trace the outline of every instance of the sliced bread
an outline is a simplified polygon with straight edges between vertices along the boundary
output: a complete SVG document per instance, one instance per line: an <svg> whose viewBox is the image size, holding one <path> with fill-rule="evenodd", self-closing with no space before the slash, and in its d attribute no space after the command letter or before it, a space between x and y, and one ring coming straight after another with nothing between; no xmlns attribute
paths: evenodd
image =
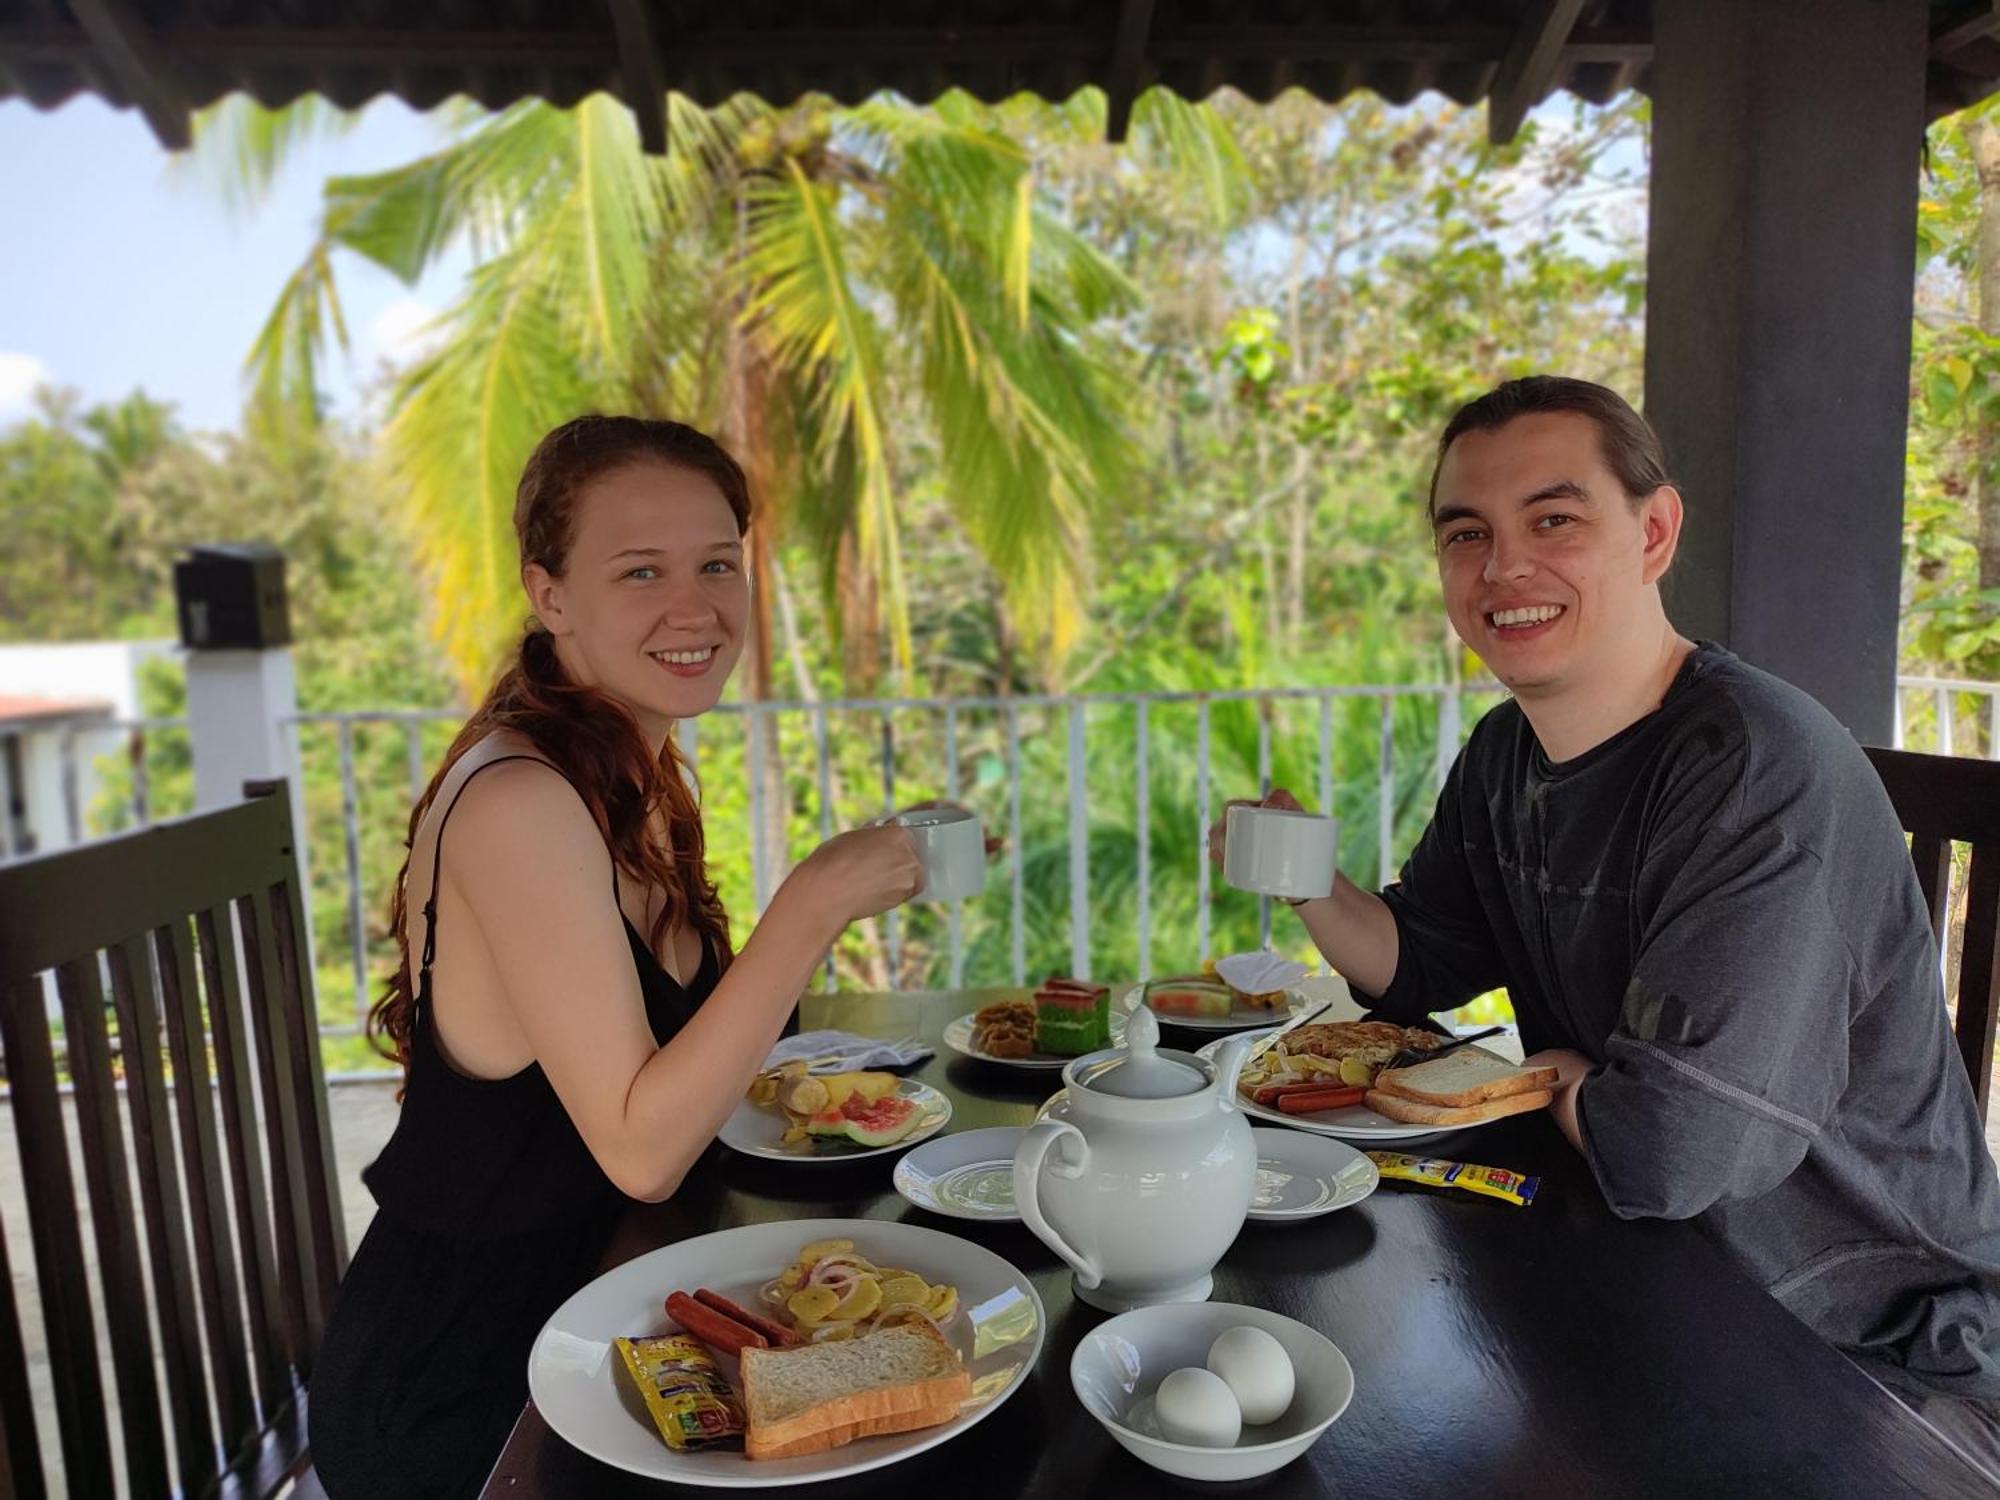
<svg viewBox="0 0 2000 1500"><path fill-rule="evenodd" d="M911 1430L951 1420L971 1391L971 1379L952 1347L928 1324L916 1323L883 1329L851 1340L804 1345L789 1349L744 1349L741 1361L741 1383L747 1420L746 1451L750 1458L792 1457L822 1451L871 1434Z"/></svg>
<svg viewBox="0 0 2000 1500"><path fill-rule="evenodd" d="M1510 1115L1542 1109L1551 1103L1554 1094L1546 1088L1508 1095L1475 1105L1463 1107L1442 1106L1415 1101L1401 1095L1371 1089L1365 1096L1365 1104L1370 1109L1401 1122L1442 1127L1477 1124Z"/></svg>
<svg viewBox="0 0 2000 1500"><path fill-rule="evenodd" d="M1398 1069L1386 1069L1378 1074L1372 1086L1377 1090L1435 1106L1464 1108L1520 1093L1553 1088L1560 1076L1554 1067L1522 1068L1474 1047L1463 1047L1441 1058Z"/></svg>

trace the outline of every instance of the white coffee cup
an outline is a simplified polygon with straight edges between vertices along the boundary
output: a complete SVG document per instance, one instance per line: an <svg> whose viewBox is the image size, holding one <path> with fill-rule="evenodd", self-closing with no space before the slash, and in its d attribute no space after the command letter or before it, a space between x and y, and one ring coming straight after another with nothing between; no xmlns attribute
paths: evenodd
<svg viewBox="0 0 2000 1500"><path fill-rule="evenodd" d="M986 867L985 843L982 825L974 814L959 808L927 808L898 813L890 820L910 831L927 878L923 887L911 900L921 902L946 902L974 897L983 889Z"/></svg>
<svg viewBox="0 0 2000 1500"><path fill-rule="evenodd" d="M1297 810L1238 804L1227 809L1225 827L1224 878L1230 886L1245 891L1296 900L1328 896L1333 889L1338 849L1338 820L1332 817Z"/></svg>

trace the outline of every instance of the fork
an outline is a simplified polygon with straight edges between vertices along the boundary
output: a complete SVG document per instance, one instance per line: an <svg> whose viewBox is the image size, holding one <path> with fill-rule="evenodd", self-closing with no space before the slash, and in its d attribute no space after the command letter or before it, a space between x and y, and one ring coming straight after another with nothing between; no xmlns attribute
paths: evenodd
<svg viewBox="0 0 2000 1500"><path fill-rule="evenodd" d="M1412 1048L1406 1048L1399 1052L1384 1066L1384 1070L1411 1066L1437 1058L1470 1044L1506 1032L1507 1026L1497 1025L1485 1030L1454 1039L1434 1049L1422 1051Z"/></svg>

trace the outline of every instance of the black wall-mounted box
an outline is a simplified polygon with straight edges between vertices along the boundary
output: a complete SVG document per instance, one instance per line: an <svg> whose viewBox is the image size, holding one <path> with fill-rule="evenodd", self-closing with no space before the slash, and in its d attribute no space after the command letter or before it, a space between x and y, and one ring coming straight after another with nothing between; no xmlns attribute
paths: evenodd
<svg viewBox="0 0 2000 1500"><path fill-rule="evenodd" d="M262 649L291 643L283 553L265 543L195 545L173 568L181 643L193 649Z"/></svg>

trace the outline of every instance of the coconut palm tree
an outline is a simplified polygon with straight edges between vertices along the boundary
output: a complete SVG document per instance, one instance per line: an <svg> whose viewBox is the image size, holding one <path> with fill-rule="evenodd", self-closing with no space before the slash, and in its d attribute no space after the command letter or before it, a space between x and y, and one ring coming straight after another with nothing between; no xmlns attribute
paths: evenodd
<svg viewBox="0 0 2000 1500"><path fill-rule="evenodd" d="M1014 631L1054 668L1081 622L1092 515L1133 472L1122 378L1086 335L1135 306L1138 293L1109 257L1070 229L1040 188L1024 133L1103 133L1103 96L1087 91L1065 105L989 107L957 94L922 109L882 97L850 108L811 98L780 109L744 95L709 110L670 96L668 155L646 157L624 106L598 95L567 111L530 101L493 115L462 115L440 150L389 172L327 181L319 237L281 293L250 355L253 417L270 428L318 417L318 363L346 337L337 285L338 251L353 252L413 283L451 244L470 242L476 263L460 300L438 320L430 349L396 384L384 448L396 483L407 493L418 551L434 578L445 647L469 686L483 680L519 609L509 522L514 476L542 431L589 407L679 416L723 431L747 462L764 514L751 539L757 604L749 692L771 695L775 546L787 538L804 543L844 644L849 686L867 687L885 664L905 686L916 676L901 542L910 446L922 443L958 523L1001 583ZM1206 176L1224 213L1240 163L1218 118L1156 89L1138 104L1131 150L1184 155ZM271 160L305 134L240 100L206 125L201 148L241 184L268 176Z"/></svg>

